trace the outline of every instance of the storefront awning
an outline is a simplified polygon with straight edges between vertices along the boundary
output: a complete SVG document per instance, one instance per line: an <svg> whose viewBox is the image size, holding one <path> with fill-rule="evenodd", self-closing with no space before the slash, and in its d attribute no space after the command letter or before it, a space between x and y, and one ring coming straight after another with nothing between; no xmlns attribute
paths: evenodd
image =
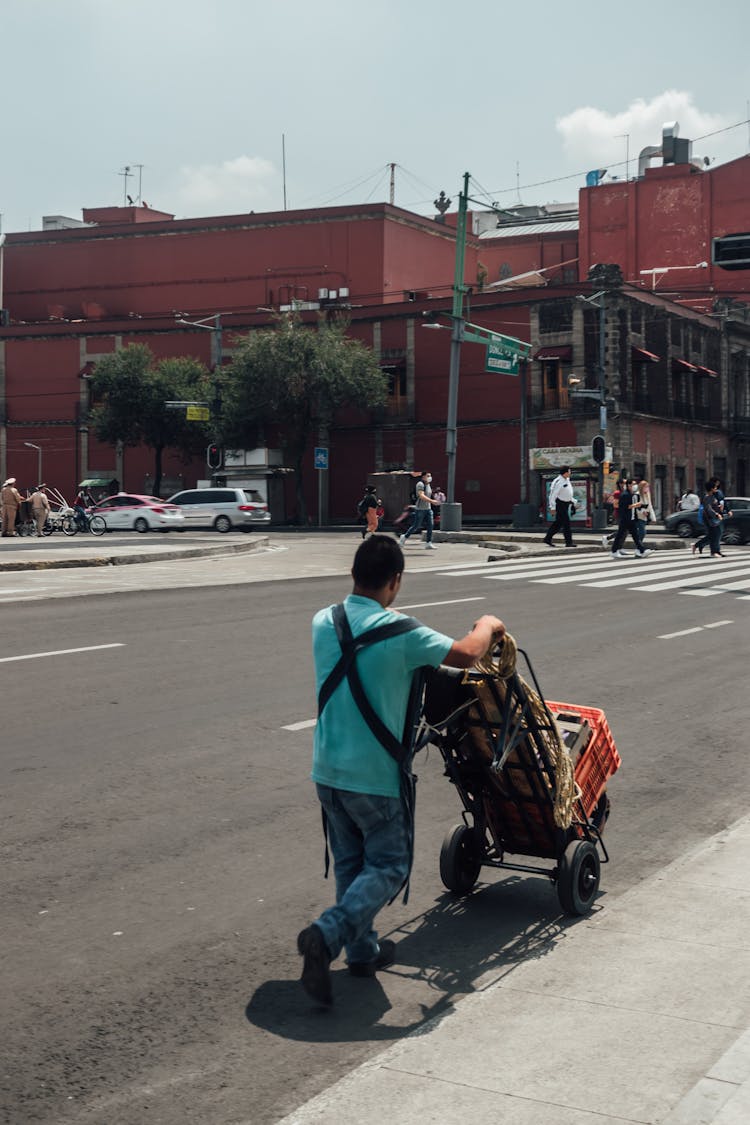
<svg viewBox="0 0 750 1125"><path fill-rule="evenodd" d="M632 359L637 362L658 362L661 357L643 348L632 345L631 348Z"/></svg>
<svg viewBox="0 0 750 1125"><path fill-rule="evenodd" d="M570 362L572 358L572 345L557 345L555 346L547 346L539 348L535 353L533 357L534 360L558 360L566 362Z"/></svg>
<svg viewBox="0 0 750 1125"><path fill-rule="evenodd" d="M698 364L697 370L699 374L704 375L708 377L714 378L718 378L718 372L715 371L707 367Z"/></svg>
<svg viewBox="0 0 750 1125"><path fill-rule="evenodd" d="M672 364L681 370L688 371L694 373L698 371L697 366L681 358L673 357Z"/></svg>

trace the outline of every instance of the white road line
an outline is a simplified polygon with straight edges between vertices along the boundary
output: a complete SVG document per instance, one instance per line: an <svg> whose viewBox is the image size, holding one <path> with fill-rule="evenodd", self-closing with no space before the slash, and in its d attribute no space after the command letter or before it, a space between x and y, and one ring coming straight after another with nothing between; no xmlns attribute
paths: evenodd
<svg viewBox="0 0 750 1125"><path fill-rule="evenodd" d="M121 647L125 647L124 643L111 643L113 644L98 645L36 653L0 658L0 662L10 662L56 656L103 650Z"/></svg>
<svg viewBox="0 0 750 1125"><path fill-rule="evenodd" d="M682 579L677 581L637 586L631 588L639 591L656 592L683 587L704 584L708 586L717 581L718 575L711 576L704 570L702 573L694 577ZM736 570L722 570L722 577L733 577L745 574L750 578L750 569L746 564L744 568L740 568Z"/></svg>
<svg viewBox="0 0 750 1125"><path fill-rule="evenodd" d="M487 599L483 596L470 597L443 601L427 603L422 603L398 607L401 611L412 610L431 607L458 604L469 602L473 602Z"/></svg>
<svg viewBox="0 0 750 1125"><path fill-rule="evenodd" d="M685 630L668 634L658 636L657 639L671 639L699 632L707 629L711 629L733 624L731 620L717 621L719 622L708 623L702 626L693 627Z"/></svg>
<svg viewBox="0 0 750 1125"><path fill-rule="evenodd" d="M660 562L636 559L622 560L617 563L608 558L597 565L578 563L574 568L567 566L554 569L549 575L520 573L516 574L487 575L488 578L504 581L525 578L530 582L542 584L559 584L579 581L583 584L587 578L595 578L603 574L607 575L607 584L615 575L617 582L624 584L630 581L640 581L642 572L646 571L650 574L672 573L678 570L693 573L696 565L686 560L671 560ZM594 585L598 583L586 583Z"/></svg>
<svg viewBox="0 0 750 1125"><path fill-rule="evenodd" d="M25 587L23 588L0 589L0 597L5 597L11 595L23 594L30 591ZM49 588L47 587L40 587L36 586L34 589L34 593L38 593Z"/></svg>
<svg viewBox="0 0 750 1125"><path fill-rule="evenodd" d="M315 726L317 721L316 719L310 719L283 726L281 729L293 732L311 728Z"/></svg>
<svg viewBox="0 0 750 1125"><path fill-rule="evenodd" d="M600 582L582 582L582 584L594 586L623 585L633 581L641 581L641 574L645 568L649 574L661 575L665 573L670 575L674 573L693 573L695 568L691 563L686 561L680 562L672 561L660 563L651 563L639 559L634 561L618 563L610 562L609 567L606 571L607 579ZM605 571L580 570L577 577L585 580L591 577L596 577ZM561 578L532 579L547 584L557 584L570 580L568 576Z"/></svg>

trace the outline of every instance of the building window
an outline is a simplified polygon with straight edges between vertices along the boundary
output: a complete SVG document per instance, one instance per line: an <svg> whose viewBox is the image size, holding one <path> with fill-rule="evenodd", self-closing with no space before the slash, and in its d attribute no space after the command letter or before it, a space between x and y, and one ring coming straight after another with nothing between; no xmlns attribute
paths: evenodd
<svg viewBox="0 0 750 1125"><path fill-rule="evenodd" d="M567 409L569 405L567 382L563 375L561 365L558 360L542 361L542 376L543 408L547 410L554 410Z"/></svg>
<svg viewBox="0 0 750 1125"><path fill-rule="evenodd" d="M407 409L407 380L405 359L401 357L391 358L381 359L381 368L388 379L388 397L386 410L390 414L399 414Z"/></svg>
<svg viewBox="0 0 750 1125"><path fill-rule="evenodd" d="M539 333L560 333L572 331L572 300L555 300L542 303L539 308Z"/></svg>

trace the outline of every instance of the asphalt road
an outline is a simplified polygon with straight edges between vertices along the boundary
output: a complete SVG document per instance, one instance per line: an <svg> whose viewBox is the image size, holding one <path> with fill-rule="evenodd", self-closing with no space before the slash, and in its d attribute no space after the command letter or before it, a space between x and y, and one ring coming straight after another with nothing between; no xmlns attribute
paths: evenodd
<svg viewBox="0 0 750 1125"><path fill-rule="evenodd" d="M308 623L314 610L348 592L341 578L154 590L3 604L2 715L2 968L0 1119L12 1125L34 1122L97 1125L272 1123L395 1039L471 991L480 974L502 976L517 959L542 958L565 921L548 880L484 872L477 893L459 902L443 891L436 866L443 835L460 817L458 798L441 775L441 760L433 748L419 763L417 855L410 900L384 912L381 930L399 940L399 965L374 981L358 981L336 971L337 1008L327 1014L311 1009L297 982L296 933L330 901L333 886L323 881L323 841L309 773L311 730L283 728L314 718ZM625 764L610 788L613 810L606 837L612 861L602 872L602 894L616 895L746 813L746 602L660 594L495 582L485 578L406 573L400 604L445 633L462 634L480 612L497 612L531 658L546 696L604 708ZM665 636L720 620L726 624L681 637ZM77 649L35 660L16 657Z"/></svg>

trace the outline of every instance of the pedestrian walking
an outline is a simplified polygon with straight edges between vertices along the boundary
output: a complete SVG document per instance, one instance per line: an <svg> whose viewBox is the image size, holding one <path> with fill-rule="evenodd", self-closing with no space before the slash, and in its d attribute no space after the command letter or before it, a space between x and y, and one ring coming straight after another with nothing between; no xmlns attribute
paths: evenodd
<svg viewBox="0 0 750 1125"><path fill-rule="evenodd" d="M566 547L574 547L570 523L571 509L575 512L575 502L572 484L570 480L570 467L562 466L559 474L552 482L549 495L549 510L555 513L555 519L544 538L544 543L551 547L556 545L552 542L554 535L562 529Z"/></svg>
<svg viewBox="0 0 750 1125"><path fill-rule="evenodd" d="M701 499L694 490L690 489L684 492L681 497L678 504L678 510L685 511L695 511L701 506Z"/></svg>
<svg viewBox="0 0 750 1125"><path fill-rule="evenodd" d="M710 545L710 551L711 557L724 557L720 549L722 516L719 500L717 496L719 489L719 483L716 478L712 478L707 482L706 491L701 504L703 523L706 530L705 534L692 545L692 554L702 554L706 545Z"/></svg>
<svg viewBox="0 0 750 1125"><path fill-rule="evenodd" d="M641 557L654 552L645 548L645 540L647 524L655 522L656 518L651 499L650 486L648 481L644 479L637 483L637 490L634 494L634 499L637 503L634 512L636 519L636 527L640 545Z"/></svg>
<svg viewBox="0 0 750 1125"><path fill-rule="evenodd" d="M644 557L638 537L638 532L634 511L636 503L633 499L633 494L636 482L633 478L624 482L618 504L618 529L613 542L611 554L613 559L630 557L622 548L627 535L629 532L634 543L637 557Z"/></svg>
<svg viewBox="0 0 750 1125"><path fill-rule="evenodd" d="M721 479L716 478L717 485L716 498L718 502L721 516L721 521L719 527L719 546L723 537L726 519L732 514L728 507L725 496L725 487L724 483Z"/></svg>
<svg viewBox="0 0 750 1125"><path fill-rule="evenodd" d="M422 473L416 485L416 493L414 517L412 523L405 533L400 536L399 543L403 546L410 536L415 532L420 532L424 527L425 531L425 549L436 549L436 545L432 542L434 523L433 508L438 503L433 499L431 483L432 479L431 473Z"/></svg>
<svg viewBox="0 0 750 1125"><path fill-rule="evenodd" d="M334 865L336 903L298 934L297 949L304 959L301 982L308 994L320 1004L332 1004L330 965L344 949L350 975L367 978L396 961L396 943L379 938L374 926L375 917L408 881L413 849L413 778L411 772L413 715L410 707L415 673L428 666L470 667L505 633L503 623L493 615L482 616L464 638L457 641L391 609L400 589L405 557L398 543L388 535L373 535L358 547L352 568L353 590L343 603L319 611L313 619L312 634L318 706L312 770Z"/></svg>
<svg viewBox="0 0 750 1125"><path fill-rule="evenodd" d="M10 476L4 483L0 492L0 497L2 537L12 537L16 535L16 522L22 499L21 494L15 486L16 478Z"/></svg>
<svg viewBox="0 0 750 1125"><path fill-rule="evenodd" d="M618 478L616 482L616 488L607 499L607 505L610 510L607 517L611 521L616 521L618 512L619 500L624 483L623 478ZM603 534L601 540L603 548L607 549L613 541L616 535L616 531Z"/></svg>
<svg viewBox="0 0 750 1125"><path fill-rule="evenodd" d="M45 491L46 484L39 484L32 494L30 499L33 517L36 524L36 535L41 538L50 510L50 503Z"/></svg>

